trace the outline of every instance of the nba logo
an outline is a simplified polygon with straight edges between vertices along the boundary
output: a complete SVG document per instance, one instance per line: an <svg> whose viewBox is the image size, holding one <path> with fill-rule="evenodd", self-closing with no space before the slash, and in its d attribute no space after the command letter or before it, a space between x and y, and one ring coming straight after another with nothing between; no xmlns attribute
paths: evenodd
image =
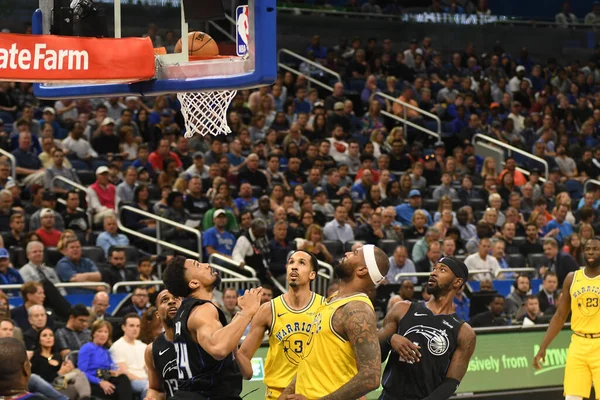
<svg viewBox="0 0 600 400"><path fill-rule="evenodd" d="M236 29L237 33L236 48L236 52L238 56L243 56L248 53L249 37L250 30L249 23L249 10L247 4L242 6L238 6L236 10Z"/></svg>

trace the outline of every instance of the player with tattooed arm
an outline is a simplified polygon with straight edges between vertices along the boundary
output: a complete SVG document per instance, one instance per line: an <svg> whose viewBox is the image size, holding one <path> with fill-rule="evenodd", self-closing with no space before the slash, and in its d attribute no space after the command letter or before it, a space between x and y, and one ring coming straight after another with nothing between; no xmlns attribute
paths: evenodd
<svg viewBox="0 0 600 400"><path fill-rule="evenodd" d="M302 400L306 399L341 400L357 399L378 388L381 377L381 356L377 331L377 320L372 304L367 295L383 280L389 269L388 257L382 250L372 245L366 245L361 248L347 253L335 269L336 275L340 278L339 291L325 301L318 309L311 327L303 358L300 362L296 376L278 399Z"/></svg>

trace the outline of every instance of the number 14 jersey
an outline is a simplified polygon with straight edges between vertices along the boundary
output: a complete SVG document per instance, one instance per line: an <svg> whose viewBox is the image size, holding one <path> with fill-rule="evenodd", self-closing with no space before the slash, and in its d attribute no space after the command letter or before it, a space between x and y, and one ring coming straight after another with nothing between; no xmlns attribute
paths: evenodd
<svg viewBox="0 0 600 400"><path fill-rule="evenodd" d="M300 310L294 310L286 304L282 295L271 300L272 321L269 333L269 348L265 365L265 377L264 382L268 389L273 389L277 393L288 385L296 374L298 363L309 353L311 327L318 307L323 303L323 297L314 292L307 306Z"/></svg>

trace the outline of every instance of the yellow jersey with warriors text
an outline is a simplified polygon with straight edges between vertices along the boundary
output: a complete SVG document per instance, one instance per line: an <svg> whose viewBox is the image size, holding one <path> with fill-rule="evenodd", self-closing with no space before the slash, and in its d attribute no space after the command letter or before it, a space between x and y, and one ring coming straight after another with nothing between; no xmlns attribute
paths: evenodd
<svg viewBox="0 0 600 400"><path fill-rule="evenodd" d="M338 299L332 297L326 300L318 310L311 328L311 336L307 344L308 350L298 368L295 391L310 400L317 399L334 392L354 377L358 371L355 356L351 343L344 339L332 326L333 317L336 311L350 302L359 301L366 303L373 309L373 305L366 294L361 293Z"/></svg>
<svg viewBox="0 0 600 400"><path fill-rule="evenodd" d="M269 348L265 364L265 375L264 382L267 387L266 399L277 399L281 393L289 384L296 374L298 365L305 355L312 324L318 308L323 304L324 297L312 292L312 296L306 307L300 310L295 310L286 304L283 295L271 300L272 320L269 335Z"/></svg>
<svg viewBox="0 0 600 400"><path fill-rule="evenodd" d="M591 334L600 333L600 276L593 278L587 277L583 267L575 272L570 290L571 300L571 329L575 332L586 334Z"/></svg>

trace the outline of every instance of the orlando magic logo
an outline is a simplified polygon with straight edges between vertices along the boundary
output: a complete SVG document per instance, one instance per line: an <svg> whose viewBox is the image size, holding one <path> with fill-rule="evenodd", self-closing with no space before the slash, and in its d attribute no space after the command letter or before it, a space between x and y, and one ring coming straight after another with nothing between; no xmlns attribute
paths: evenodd
<svg viewBox="0 0 600 400"><path fill-rule="evenodd" d="M446 353L449 347L449 340L446 331L422 325L418 325L411 328L404 333L405 338L412 333L419 334L423 336L427 339L427 347L430 353L436 356L440 356Z"/></svg>

